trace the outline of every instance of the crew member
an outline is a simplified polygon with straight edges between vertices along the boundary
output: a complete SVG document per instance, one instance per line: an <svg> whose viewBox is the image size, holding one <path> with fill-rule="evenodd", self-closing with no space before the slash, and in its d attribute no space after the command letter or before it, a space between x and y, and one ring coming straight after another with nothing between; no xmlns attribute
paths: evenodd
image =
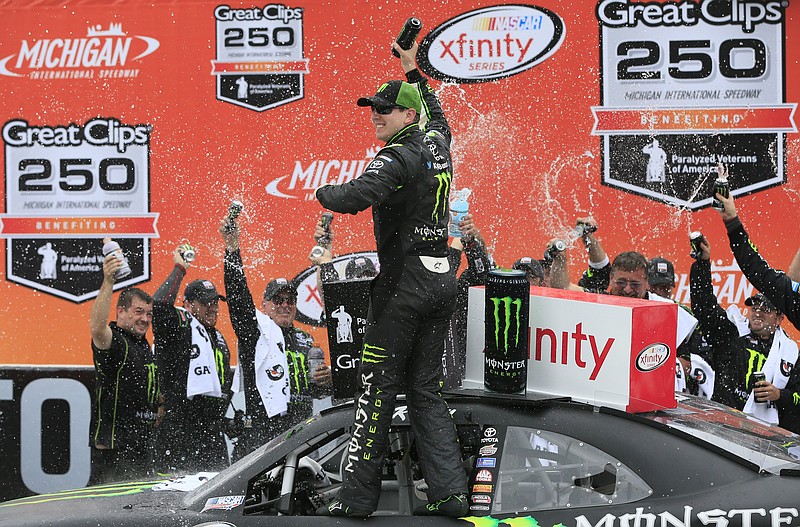
<svg viewBox="0 0 800 527"><path fill-rule="evenodd" d="M225 415L230 401L232 378L230 367L230 351L223 335L216 327L218 317L219 301L225 301L225 297L219 294L210 280L194 280L185 287L182 309L174 306L181 283L190 265L183 257L186 247L182 246L175 250L173 271L155 293L153 326L162 388L165 395L166 413L160 429L159 450L159 467L168 471L219 470L229 465L229 459L224 434Z"/></svg>
<svg viewBox="0 0 800 527"><path fill-rule="evenodd" d="M122 267L122 261L113 254L109 254L103 262L103 281L91 310L90 325L95 376L95 394L93 401L90 441L92 448L92 483L100 483L145 477L153 474L152 456L154 424L157 415L159 391L155 357L146 337L153 315L152 298L141 289L129 288L120 292L116 307L116 321L108 323L115 274Z"/></svg>
<svg viewBox="0 0 800 527"><path fill-rule="evenodd" d="M256 308L246 280L240 250L240 233L238 224L230 224L224 220L219 230L225 243L224 278L230 316L238 341L239 373L245 396L245 419L247 427L239 437L234 450L234 459L240 458L284 431L313 415L313 399L330 395L331 369L325 364L319 364L313 372L309 368L309 351L314 345L312 336L293 325L296 314L297 291L293 284L285 278L274 279L267 284L259 312Z"/></svg>
<svg viewBox="0 0 800 527"><path fill-rule="evenodd" d="M366 516L376 510L381 490L381 471L388 446L388 433L398 393L405 388L411 421L431 502L414 513L462 516L469 510L466 499L467 479L462 465L457 433L447 405L440 393L442 378L442 349L456 297L455 277L449 266L447 240L449 192L453 169L450 153L451 133L440 104L415 64L416 43L407 51L394 44L408 82L395 80L382 84L374 96L358 99L358 105L370 108L377 139L387 142L361 176L341 185L326 185L316 190L316 197L324 207L335 212L355 214L372 207L380 271L373 284L359 375L364 390L357 399L355 428L343 469L343 485L337 497L325 508L319 508L318 514ZM430 116L425 130L420 129L419 118L424 104Z"/></svg>
<svg viewBox="0 0 800 527"><path fill-rule="evenodd" d="M723 209L719 211L727 229L730 245L736 260L744 275L753 286L765 295L786 317L796 328L800 329L800 284L782 272L772 269L766 261L759 253L750 239L737 213L733 197L724 197L717 193L716 197L723 203ZM800 279L797 272L800 252L799 250L790 267L790 275L795 275L795 279ZM717 170L727 176L727 169L724 165L720 165Z"/></svg>
<svg viewBox="0 0 800 527"><path fill-rule="evenodd" d="M712 400L752 414L796 432L800 431L800 410L794 400L800 401L800 394L795 394L800 376L793 372L798 356L798 347L780 327L784 315L760 292L744 301L750 309L746 319L736 306L729 307L727 312L720 307L713 292L711 276L710 245L706 239L699 243L700 256L692 265L690 279L692 306L704 330L705 338L711 348L710 361L716 377ZM768 378L755 386L752 374L757 371L763 371Z"/></svg>

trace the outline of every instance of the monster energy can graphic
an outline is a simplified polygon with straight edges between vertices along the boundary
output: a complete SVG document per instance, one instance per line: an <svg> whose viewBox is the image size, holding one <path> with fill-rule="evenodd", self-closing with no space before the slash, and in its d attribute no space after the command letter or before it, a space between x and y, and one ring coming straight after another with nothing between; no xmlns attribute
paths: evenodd
<svg viewBox="0 0 800 527"><path fill-rule="evenodd" d="M529 353L529 334L528 330L530 285L523 270L490 270L486 284L485 323L484 382L487 390L503 393L524 393L527 386L527 372Z"/></svg>

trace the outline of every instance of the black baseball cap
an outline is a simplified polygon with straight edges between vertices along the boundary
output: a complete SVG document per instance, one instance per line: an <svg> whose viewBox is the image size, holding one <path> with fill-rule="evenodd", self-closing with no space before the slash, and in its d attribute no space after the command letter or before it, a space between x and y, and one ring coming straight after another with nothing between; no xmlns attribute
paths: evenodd
<svg viewBox="0 0 800 527"><path fill-rule="evenodd" d="M762 305L766 307L779 313L781 313L772 302L762 293L758 293L745 300L745 305L748 306L758 305Z"/></svg>
<svg viewBox="0 0 800 527"><path fill-rule="evenodd" d="M210 280L199 279L189 283L185 288L184 297L185 301L194 301L196 300L203 304L210 304L218 300L226 301L226 298L218 293L214 285Z"/></svg>
<svg viewBox="0 0 800 527"><path fill-rule="evenodd" d="M512 269L525 271L527 276L544 280L544 271L542 266L538 259L534 259L530 257L523 257L514 262Z"/></svg>
<svg viewBox="0 0 800 527"><path fill-rule="evenodd" d="M650 286L665 285L669 285L674 286L675 280L674 265L668 260L662 257L658 257L651 259L648 263L647 270L648 282Z"/></svg>
<svg viewBox="0 0 800 527"><path fill-rule="evenodd" d="M414 109L419 114L421 114L422 105L420 95L418 89L413 85L403 81L397 80L392 80L385 83L379 87L376 94L371 97L363 97L358 99L357 105L362 107L383 106L399 106L406 108Z"/></svg>
<svg viewBox="0 0 800 527"><path fill-rule="evenodd" d="M284 291L286 291L295 298L297 297L297 288L293 283L285 278L276 278L269 282L266 286L263 299L268 301L273 299L278 294Z"/></svg>
<svg viewBox="0 0 800 527"><path fill-rule="evenodd" d="M377 272L374 264L370 258L362 256L358 256L350 259L345 268L345 279L373 277L377 275Z"/></svg>

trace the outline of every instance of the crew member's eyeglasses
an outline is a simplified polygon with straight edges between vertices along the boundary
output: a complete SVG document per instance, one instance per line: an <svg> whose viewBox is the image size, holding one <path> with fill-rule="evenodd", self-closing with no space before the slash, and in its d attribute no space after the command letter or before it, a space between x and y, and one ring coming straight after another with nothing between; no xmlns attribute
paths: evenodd
<svg viewBox="0 0 800 527"><path fill-rule="evenodd" d="M751 308L751 309L754 313L757 312L768 314L776 312L776 310L764 304L755 304L749 307Z"/></svg>
<svg viewBox="0 0 800 527"><path fill-rule="evenodd" d="M629 286L633 290L639 290L643 287L643 283L638 281L630 281L626 279L618 279L614 281L614 285L621 289L624 289Z"/></svg>
<svg viewBox="0 0 800 527"><path fill-rule="evenodd" d="M390 106L375 106L373 105L371 110L381 115L388 115L392 113L396 109L404 110L405 108L396 105Z"/></svg>
<svg viewBox="0 0 800 527"><path fill-rule="evenodd" d="M296 298L289 296L283 296L279 297L275 297L270 301L276 305L286 304L289 305L295 305L296 303Z"/></svg>

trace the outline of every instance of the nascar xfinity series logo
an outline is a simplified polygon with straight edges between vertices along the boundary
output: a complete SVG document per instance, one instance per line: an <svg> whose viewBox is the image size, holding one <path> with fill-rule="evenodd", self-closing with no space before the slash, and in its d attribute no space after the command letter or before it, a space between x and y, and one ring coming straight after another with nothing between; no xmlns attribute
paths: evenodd
<svg viewBox="0 0 800 527"><path fill-rule="evenodd" d="M0 75L11 77L28 77L32 79L133 78L138 76L140 69L128 67L133 63L155 52L161 44L154 38L140 35L128 36L120 23L111 23L106 30L100 25L94 25L87 28L85 37L73 38L57 36L50 38L22 40L18 51L0 59Z"/></svg>
<svg viewBox="0 0 800 527"><path fill-rule="evenodd" d="M460 15L447 21L432 31L422 42L418 56L421 69L434 78L448 82L463 83L486 82L514 75L530 69L553 55L564 41L565 33L564 22L558 15L541 7L526 5L504 5L477 9Z"/></svg>

